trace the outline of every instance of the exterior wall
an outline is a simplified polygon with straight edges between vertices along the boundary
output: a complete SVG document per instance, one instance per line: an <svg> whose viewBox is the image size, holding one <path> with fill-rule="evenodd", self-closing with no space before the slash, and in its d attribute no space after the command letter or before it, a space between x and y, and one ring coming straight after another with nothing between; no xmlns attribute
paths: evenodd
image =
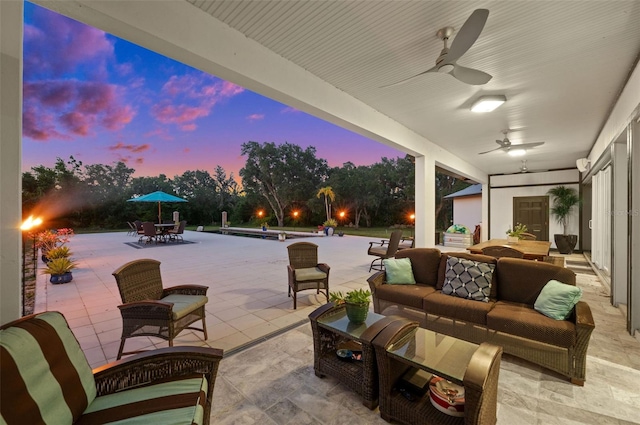
<svg viewBox="0 0 640 425"><path fill-rule="evenodd" d="M22 33L23 5L22 1L0 1L0 145L0 284L0 324L19 318L21 314L21 236L19 228L21 219L21 150L22 116L21 112L22 98Z"/></svg>
<svg viewBox="0 0 640 425"><path fill-rule="evenodd" d="M466 197L454 198L453 201L453 220L454 224L462 224L469 228L473 232L476 225L480 224L482 220L482 196L464 196Z"/></svg>
<svg viewBox="0 0 640 425"><path fill-rule="evenodd" d="M489 238L506 238L506 232L513 222L513 197L542 196L546 195L548 190L555 186L562 185L579 190L579 174L578 169L566 170L535 173L493 176L490 179L490 219ZM575 208L569 219L568 233L579 235L579 210ZM549 239L552 243L552 247L555 247L553 235L564 231L551 214L549 220Z"/></svg>

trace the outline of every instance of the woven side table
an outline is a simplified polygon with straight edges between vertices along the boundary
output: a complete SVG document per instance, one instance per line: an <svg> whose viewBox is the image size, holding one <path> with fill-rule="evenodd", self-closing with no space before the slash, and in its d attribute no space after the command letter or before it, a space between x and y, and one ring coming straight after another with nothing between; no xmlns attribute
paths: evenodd
<svg viewBox="0 0 640 425"><path fill-rule="evenodd" d="M379 404L381 417L388 422L394 421L411 425L456 424L494 425L496 421L498 375L503 348L486 343L478 345L418 327L410 322L396 321L388 326L373 340L378 365L380 392ZM436 375L463 386L465 390L465 404L464 417L453 417L439 411L431 403L428 390L423 396L416 395L412 401L407 398L395 387L399 380L411 368L417 368Z"/></svg>
<svg viewBox="0 0 640 425"><path fill-rule="evenodd" d="M336 306L331 302L320 307L309 315L313 334L314 348L314 368L316 376L323 377L327 375L333 377L353 390L362 397L364 405L373 410L378 404L378 378L375 354L371 341L387 326L399 318L391 316L387 317L369 311L366 322L358 325L351 323L347 318L344 304ZM338 358L336 352L338 348L344 344L355 344L360 344L362 351L362 359L358 361L348 361Z"/></svg>

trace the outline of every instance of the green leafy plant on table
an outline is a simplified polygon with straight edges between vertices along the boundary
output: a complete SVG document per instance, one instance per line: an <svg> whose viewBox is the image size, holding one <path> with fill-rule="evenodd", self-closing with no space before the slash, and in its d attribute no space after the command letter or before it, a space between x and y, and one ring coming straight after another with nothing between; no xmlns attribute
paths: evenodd
<svg viewBox="0 0 640 425"><path fill-rule="evenodd" d="M357 324L363 323L366 319L368 312L371 294L369 290L358 289L350 291L345 294L340 291L334 292L330 292L330 301L338 305L345 304L345 310L350 322Z"/></svg>
<svg viewBox="0 0 640 425"><path fill-rule="evenodd" d="M506 232L507 235L511 237L517 237L518 239L522 239L522 234L527 232L528 229L527 229L526 225L520 223L516 223L516 227L515 225L512 230L510 227Z"/></svg>

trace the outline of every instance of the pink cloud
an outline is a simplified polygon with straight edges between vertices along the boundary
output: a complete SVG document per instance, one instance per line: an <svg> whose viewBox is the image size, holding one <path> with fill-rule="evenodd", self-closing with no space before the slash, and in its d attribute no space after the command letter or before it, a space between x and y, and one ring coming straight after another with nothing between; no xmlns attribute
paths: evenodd
<svg viewBox="0 0 640 425"><path fill-rule="evenodd" d="M71 139L75 136L86 136L95 134L100 128L111 130L120 130L134 118L135 112L131 106L123 103L119 86L97 82L85 82L74 80L43 80L35 82L24 82L23 89L24 108L23 113L23 135L37 140L60 139Z"/></svg>
<svg viewBox="0 0 640 425"><path fill-rule="evenodd" d="M109 146L108 149L114 151L125 150L134 153L138 153L146 151L151 148L149 144L136 145L130 144L125 144L122 142L118 142L117 144Z"/></svg>
<svg viewBox="0 0 640 425"><path fill-rule="evenodd" d="M196 120L208 116L213 108L217 103L242 93L245 89L231 83L219 80L215 77L204 75L172 75L164 84L161 91L163 98L151 108L151 114L159 123L176 125L182 131L193 131L197 129Z"/></svg>
<svg viewBox="0 0 640 425"><path fill-rule="evenodd" d="M172 140L175 138L169 134L166 128L160 128L153 130L146 133L143 136L147 138L152 137L156 137L156 136L164 140Z"/></svg>
<svg viewBox="0 0 640 425"><path fill-rule="evenodd" d="M261 114L255 113L246 117L250 122L261 120L265 118L264 114Z"/></svg>
<svg viewBox="0 0 640 425"><path fill-rule="evenodd" d="M49 11L43 8L35 8L33 15L33 25L24 25L24 50L30 52L24 59L24 67L25 79L30 79L35 76L59 77L77 71L80 67L87 73L103 79L106 75L106 65L108 61L113 59L114 53L113 41L109 40L105 32Z"/></svg>
<svg viewBox="0 0 640 425"><path fill-rule="evenodd" d="M295 108L288 106L281 110L281 113L300 113L301 111Z"/></svg>

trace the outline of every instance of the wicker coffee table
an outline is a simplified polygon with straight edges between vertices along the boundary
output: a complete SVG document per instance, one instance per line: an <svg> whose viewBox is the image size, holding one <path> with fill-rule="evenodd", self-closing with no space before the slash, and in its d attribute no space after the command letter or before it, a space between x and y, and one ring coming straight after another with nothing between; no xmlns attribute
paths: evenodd
<svg viewBox="0 0 640 425"><path fill-rule="evenodd" d="M328 375L333 377L353 390L363 398L363 404L373 410L378 404L378 379L375 355L371 342L386 326L398 319L397 317L386 317L369 311L365 323L358 325L351 323L346 316L345 305L336 306L331 302L320 307L309 315L312 328L314 345L314 368L316 376L321 377ZM336 351L344 345L354 345L358 345L362 352L361 360L345 360L338 357Z"/></svg>
<svg viewBox="0 0 640 425"><path fill-rule="evenodd" d="M380 392L379 404L381 417L387 421L395 421L412 425L421 424L496 424L498 376L502 351L501 347L485 343L479 346L456 338L417 327L414 322L398 320L386 327L373 341L378 365ZM406 395L401 378L411 368L416 368L441 377L464 387L465 391L464 417L452 417L436 409L431 403L428 390L424 395L412 394L411 401Z"/></svg>

